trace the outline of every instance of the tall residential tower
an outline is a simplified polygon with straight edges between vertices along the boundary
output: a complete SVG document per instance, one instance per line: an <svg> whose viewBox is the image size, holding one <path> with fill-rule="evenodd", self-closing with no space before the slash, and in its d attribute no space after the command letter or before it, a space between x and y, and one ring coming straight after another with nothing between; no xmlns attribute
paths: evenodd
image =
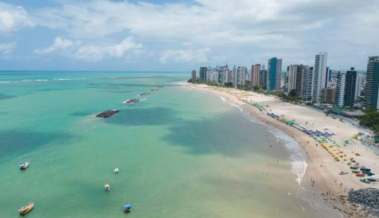
<svg viewBox="0 0 379 218"><path fill-rule="evenodd" d="M268 64L268 73L267 80L268 90L271 91L280 90L281 81L282 75L281 76L282 70L282 59L278 59L277 57L272 57L274 58L269 59Z"/></svg>
<svg viewBox="0 0 379 218"><path fill-rule="evenodd" d="M371 107L377 109L379 109L378 93L379 91L379 56L372 56L374 57L369 57L369 59L366 78L365 99L365 107L367 108Z"/></svg>
<svg viewBox="0 0 379 218"><path fill-rule="evenodd" d="M316 55L315 60L314 72L313 74L312 101L319 103L321 99L321 89L326 88L326 84L327 64L327 53L325 52L320 52L320 54Z"/></svg>
<svg viewBox="0 0 379 218"><path fill-rule="evenodd" d="M260 75L261 65L259 64L255 64L257 65L252 65L251 70L251 85L254 86L259 86L260 84Z"/></svg>

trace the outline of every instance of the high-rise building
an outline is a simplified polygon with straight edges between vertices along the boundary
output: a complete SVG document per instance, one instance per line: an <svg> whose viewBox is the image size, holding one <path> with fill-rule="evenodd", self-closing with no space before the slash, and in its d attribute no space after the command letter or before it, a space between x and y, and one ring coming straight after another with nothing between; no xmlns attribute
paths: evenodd
<svg viewBox="0 0 379 218"><path fill-rule="evenodd" d="M246 74L247 70L246 67L240 66L236 69L236 85L244 85L246 80Z"/></svg>
<svg viewBox="0 0 379 218"><path fill-rule="evenodd" d="M289 92L288 87L287 89L288 81L288 74L286 73L282 73L281 76L282 77L280 81L281 81L280 86L280 88L283 88L283 91Z"/></svg>
<svg viewBox="0 0 379 218"><path fill-rule="evenodd" d="M201 82L205 82L209 81L207 79L207 67L200 67L199 75Z"/></svg>
<svg viewBox="0 0 379 218"><path fill-rule="evenodd" d="M353 68L352 68L346 72L346 84L345 88L344 105L346 107L350 107L350 108L354 107L355 101L356 84L357 80L357 71Z"/></svg>
<svg viewBox="0 0 379 218"><path fill-rule="evenodd" d="M371 56L373 57L369 57L369 58L366 77L365 100L365 107L368 108L373 107L371 108L379 109L379 102L378 98L379 86L379 56Z"/></svg>
<svg viewBox="0 0 379 218"><path fill-rule="evenodd" d="M272 57L274 58L269 59L268 64L268 71L267 82L268 90L271 91L280 90L282 75L281 77L282 67L282 59L278 59L277 57Z"/></svg>
<svg viewBox="0 0 379 218"><path fill-rule="evenodd" d="M252 65L251 70L251 85L254 86L259 86L260 84L260 77L261 65L259 64L254 64L256 65Z"/></svg>
<svg viewBox="0 0 379 218"><path fill-rule="evenodd" d="M303 65L291 65L289 66L288 67L288 71L287 69L288 75L288 83L287 85L288 91L295 90L297 90L298 86L298 84L299 80L301 84L301 74ZM298 76L300 76L300 79L298 79Z"/></svg>
<svg viewBox="0 0 379 218"><path fill-rule="evenodd" d="M309 67L305 66L302 69L302 75L301 90L301 94L300 96L305 100L311 100L312 96L312 92L313 84L312 86L313 78L313 67Z"/></svg>
<svg viewBox="0 0 379 218"><path fill-rule="evenodd" d="M337 82L337 105L340 107L347 107L351 108L354 106L355 100L355 93L356 85L357 71L355 71L353 67L350 71L340 72L337 77L338 81Z"/></svg>
<svg viewBox="0 0 379 218"><path fill-rule="evenodd" d="M191 78L194 82L196 79L196 70L193 70L191 73Z"/></svg>
<svg viewBox="0 0 379 218"><path fill-rule="evenodd" d="M218 74L219 78L218 79L218 83L223 85L224 84L228 82L228 71L229 73L228 65L223 66L219 67L218 68Z"/></svg>
<svg viewBox="0 0 379 218"><path fill-rule="evenodd" d="M357 74L356 90L355 94L355 98L360 97L362 97L363 89L366 83L366 75L364 74Z"/></svg>
<svg viewBox="0 0 379 218"><path fill-rule="evenodd" d="M345 85L346 87L346 72L344 71L342 71L338 73L337 78L338 79L337 86L337 100L336 104L340 107L343 107L344 105Z"/></svg>
<svg viewBox="0 0 379 218"><path fill-rule="evenodd" d="M321 93L322 88L326 88L326 81L327 61L327 53L325 52L321 52L320 54L316 55L315 60L314 72L313 77L312 97L312 101L320 103Z"/></svg>
<svg viewBox="0 0 379 218"><path fill-rule="evenodd" d="M303 77L303 73L307 68L308 70L308 66L302 65L300 65L297 67L296 74L297 72L296 77L296 85L294 89L296 90L296 94L297 96L301 96L302 90Z"/></svg>
<svg viewBox="0 0 379 218"><path fill-rule="evenodd" d="M302 85L303 75L303 70L306 68L308 68L308 66L300 65L292 65L288 66L288 81L287 85L288 91L289 92L292 90L296 90L296 92L297 96L301 96Z"/></svg>
<svg viewBox="0 0 379 218"><path fill-rule="evenodd" d="M260 86L267 86L267 70L261 70L260 73Z"/></svg>
<svg viewBox="0 0 379 218"><path fill-rule="evenodd" d="M321 101L322 103L335 104L336 100L336 89L334 88L324 88L323 90L322 88L321 97Z"/></svg>

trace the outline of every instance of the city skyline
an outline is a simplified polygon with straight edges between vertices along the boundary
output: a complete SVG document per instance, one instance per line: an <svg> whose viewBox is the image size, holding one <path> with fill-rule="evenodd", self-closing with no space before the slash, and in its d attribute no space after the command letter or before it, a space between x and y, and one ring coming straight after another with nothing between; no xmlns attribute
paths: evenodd
<svg viewBox="0 0 379 218"><path fill-rule="evenodd" d="M0 5L0 70L109 70L128 71L132 70L177 71L187 71L200 66L211 66L226 62L244 66L249 66L254 63L266 64L266 60L272 57L281 57L284 66L295 64L313 65L315 52L327 51L329 55L328 65L337 70L349 69L353 66L358 70L366 70L366 57L375 55L379 47L375 42L379 35L379 27L375 24L379 2L370 0L364 4L354 1L331 0L333 1L298 0L276 1L257 1L240 0L231 2L227 1L204 0L170 1L152 0L143 2L137 1L83 0L79 1L65 0L54 0L26 2L19 0L1 0ZM371 34L364 34L368 29Z"/></svg>

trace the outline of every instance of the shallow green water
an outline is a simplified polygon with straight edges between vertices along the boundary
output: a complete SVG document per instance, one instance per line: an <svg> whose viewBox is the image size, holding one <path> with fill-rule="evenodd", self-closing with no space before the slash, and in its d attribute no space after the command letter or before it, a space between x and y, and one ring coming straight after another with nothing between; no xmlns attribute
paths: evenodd
<svg viewBox="0 0 379 218"><path fill-rule="evenodd" d="M119 73L105 72L101 73L29 72L1 72L0 77L0 183L2 187L0 198L0 217L18 217L17 209L32 201L36 203L35 209L27 217L104 217L165 218L194 217L198 218L219 217L243 218L248 217L317 217L317 209L312 208L296 194L300 188L295 181L296 175L291 172L291 161L290 154L281 140L277 140L265 126L252 122L250 117L216 96L175 85L179 81L187 79L187 74L159 73ZM109 119L96 119L93 115L104 110L118 108L121 112ZM137 97L143 92L151 92L147 99L135 105L122 105L123 100ZM122 207L125 202L132 202L133 210L130 214L123 214ZM31 162L30 168L23 173L18 169L18 165L26 160ZM111 191L106 193L103 188L105 183L111 184ZM121 168L119 174L112 173L115 167ZM149 90L161 86L157 93Z"/></svg>

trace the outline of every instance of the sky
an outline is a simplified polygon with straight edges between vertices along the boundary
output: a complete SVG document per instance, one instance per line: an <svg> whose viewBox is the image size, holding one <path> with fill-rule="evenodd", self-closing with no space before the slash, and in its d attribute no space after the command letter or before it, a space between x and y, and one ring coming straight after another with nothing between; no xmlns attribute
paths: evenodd
<svg viewBox="0 0 379 218"><path fill-rule="evenodd" d="M283 69L290 64L314 65L315 55L323 51L328 52L328 64L332 69L345 70L351 67L361 70L366 70L368 57L379 55L379 0L244 0L149 0L143 1L127 0L0 0L0 70L62 70L173 71L188 71L204 66L228 65L247 66L258 63L266 65L270 57L283 58Z"/></svg>

